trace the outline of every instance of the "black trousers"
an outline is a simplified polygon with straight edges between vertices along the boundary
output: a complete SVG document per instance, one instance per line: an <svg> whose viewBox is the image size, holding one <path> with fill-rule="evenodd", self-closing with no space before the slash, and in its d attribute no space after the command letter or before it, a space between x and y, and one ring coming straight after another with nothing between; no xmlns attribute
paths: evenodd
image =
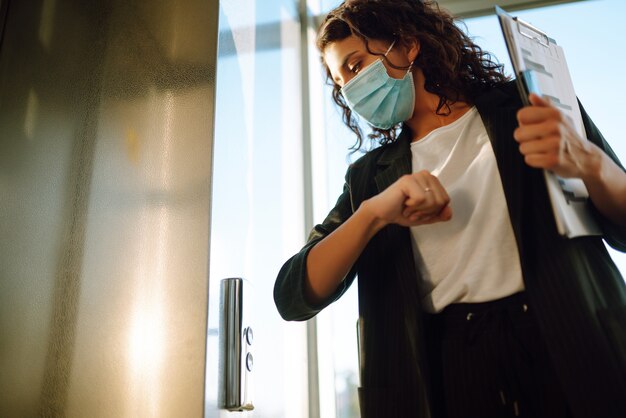
<svg viewBox="0 0 626 418"><path fill-rule="evenodd" d="M450 305L437 315L426 315L425 325L428 366L433 402L434 418L487 418L514 417L537 418L570 418L571 414L550 360L544 341L533 317L532 308L528 303L523 292L495 301L480 303Z"/></svg>

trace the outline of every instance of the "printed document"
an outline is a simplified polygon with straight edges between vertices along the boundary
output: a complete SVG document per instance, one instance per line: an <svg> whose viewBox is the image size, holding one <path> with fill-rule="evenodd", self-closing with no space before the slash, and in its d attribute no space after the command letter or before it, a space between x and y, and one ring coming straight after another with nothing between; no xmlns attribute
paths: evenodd
<svg viewBox="0 0 626 418"><path fill-rule="evenodd" d="M529 24L511 16L497 6L496 11L499 18L509 53L517 77L523 101L527 103L528 93L533 92L548 98L569 120L572 126L582 138L586 138L583 122L563 49L548 35ZM558 230L560 234L570 238L588 235L599 235L602 233L589 210L589 195L582 180L574 178L562 178L547 170L543 170Z"/></svg>

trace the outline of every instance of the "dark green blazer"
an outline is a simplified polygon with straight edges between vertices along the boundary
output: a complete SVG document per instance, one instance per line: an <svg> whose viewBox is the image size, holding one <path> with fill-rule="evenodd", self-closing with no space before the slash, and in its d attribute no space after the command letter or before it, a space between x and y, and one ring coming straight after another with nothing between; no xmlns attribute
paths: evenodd
<svg viewBox="0 0 626 418"><path fill-rule="evenodd" d="M475 102L493 146L518 248L526 290L572 410L576 417L626 418L626 287L623 279L608 253L600 237L567 239L558 235L542 172L525 165L512 134L517 125L516 112L522 106L514 83L508 83L481 96ZM411 172L410 134L403 132L396 142L372 150L349 167L343 192L324 222L314 228L305 247L285 263L278 275L274 290L275 303L281 315L288 320L306 320L340 297L358 274L359 286L359 310L363 328L362 347L364 353L360 393L362 417L430 417L430 411L427 379L428 365L424 363L420 300L417 287L420 273L415 269L409 228L393 225L386 226L369 243L334 295L315 307L304 300L304 284L308 251L349 217L363 201L379 193L403 175ZM612 223L593 209L604 233L604 239L617 250L626 251L626 228ZM587 137L619 163L615 155L583 109ZM492 237L494 245L499 245L499 237ZM484 179L487 188L491 179Z"/></svg>

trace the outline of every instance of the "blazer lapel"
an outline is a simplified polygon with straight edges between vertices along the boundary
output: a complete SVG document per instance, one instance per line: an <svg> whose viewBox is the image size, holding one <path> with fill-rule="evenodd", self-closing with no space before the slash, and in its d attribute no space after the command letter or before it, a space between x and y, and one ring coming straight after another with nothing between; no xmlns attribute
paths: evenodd
<svg viewBox="0 0 626 418"><path fill-rule="evenodd" d="M513 131L518 124L516 117L517 110L523 105L513 83L511 83L503 89L495 89L478 98L475 103L491 142L500 175L508 210L520 254L523 258L525 250L523 221L524 214L528 209L523 206L529 203L524 201L523 197L527 191L528 184L526 179L534 173L526 173L529 169L524 162L522 154L518 151L518 145L513 136Z"/></svg>
<svg viewBox="0 0 626 418"><path fill-rule="evenodd" d="M420 362L420 343L417 337L422 331L418 316L421 311L417 284L419 280L419 274L415 267L409 228L396 225L389 225L379 233L383 240L378 242L385 247L386 254L394 254L388 258L395 260L391 268L393 277L397 278L395 285L385 288L394 294L393 301L403 308L397 311L402 313L401 324L403 337L413 358L411 360L416 368L413 372L423 379L423 366ZM377 161L378 169L375 180L379 194L402 176L412 172L412 166L410 146L411 140L410 130L405 128L394 143L388 147ZM415 388L416 393L424 388ZM425 392L420 395L426 397Z"/></svg>
<svg viewBox="0 0 626 418"><path fill-rule="evenodd" d="M410 147L410 131L407 129L403 129L395 143L391 144L382 154L377 163L378 167L378 172L375 178L378 193L383 191L403 175L411 173L412 169Z"/></svg>

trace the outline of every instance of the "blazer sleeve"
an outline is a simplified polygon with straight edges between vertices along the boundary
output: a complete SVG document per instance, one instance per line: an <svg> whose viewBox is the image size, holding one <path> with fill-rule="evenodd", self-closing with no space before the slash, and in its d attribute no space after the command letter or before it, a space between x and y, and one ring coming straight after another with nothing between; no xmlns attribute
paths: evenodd
<svg viewBox="0 0 626 418"><path fill-rule="evenodd" d="M591 202L591 209L595 216L603 233L603 237L608 244L615 249L622 252L626 252L626 226L616 224L600 213L595 206ZM599 147L624 171L624 167L608 143L604 138L579 101L579 104L587 137L592 142Z"/></svg>
<svg viewBox="0 0 626 418"><path fill-rule="evenodd" d="M309 251L319 242L337 228L351 216L353 212L351 193L349 182L350 170L348 170L343 191L333 208L322 223L315 226L309 236L306 245L283 265L278 274L274 287L274 301L281 316L286 320L307 320L314 316L324 308L339 298L348 288L355 278L356 272L354 265L333 294L321 303L315 305L308 302L305 298L306 262Z"/></svg>

